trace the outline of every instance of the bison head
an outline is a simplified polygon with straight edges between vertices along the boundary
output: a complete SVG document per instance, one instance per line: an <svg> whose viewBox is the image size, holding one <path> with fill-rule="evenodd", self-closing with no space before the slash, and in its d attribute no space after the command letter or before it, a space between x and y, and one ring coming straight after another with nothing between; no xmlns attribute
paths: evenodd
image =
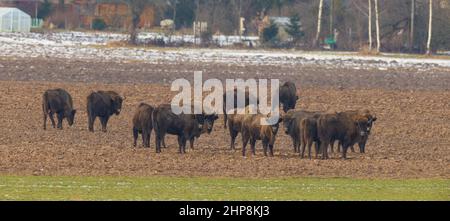
<svg viewBox="0 0 450 221"><path fill-rule="evenodd" d="M121 111L122 107L122 105L124 98L121 97L117 95L118 96L113 96L111 97L113 106L114 113L117 115L119 115Z"/></svg>
<svg viewBox="0 0 450 221"><path fill-rule="evenodd" d="M355 124L357 131L357 132L360 137L364 137L369 135L371 124L369 119L365 117L361 117L361 118L356 119Z"/></svg>
<svg viewBox="0 0 450 221"><path fill-rule="evenodd" d="M76 111L77 110L69 110L65 112L65 116L68 122L69 126L72 126L74 122Z"/></svg>
<svg viewBox="0 0 450 221"><path fill-rule="evenodd" d="M215 120L216 120L219 118L217 114L212 114L208 115L204 114L199 114L195 116L198 122L202 127L202 133L206 133L210 134L212 131Z"/></svg>

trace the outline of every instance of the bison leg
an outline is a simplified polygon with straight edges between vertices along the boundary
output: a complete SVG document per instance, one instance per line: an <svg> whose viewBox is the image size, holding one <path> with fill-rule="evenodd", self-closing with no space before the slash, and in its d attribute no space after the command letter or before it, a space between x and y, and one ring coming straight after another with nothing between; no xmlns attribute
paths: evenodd
<svg viewBox="0 0 450 221"><path fill-rule="evenodd" d="M235 150L235 144L236 138L238 133L235 131L231 129L231 126L230 128L230 135L231 139L230 148L231 150Z"/></svg>
<svg viewBox="0 0 450 221"><path fill-rule="evenodd" d="M318 154L320 150L321 143L320 140L316 140L315 149L315 158L317 159L318 158ZM311 156L309 156L310 158L311 160Z"/></svg>
<svg viewBox="0 0 450 221"><path fill-rule="evenodd" d="M166 144L165 143L165 138L163 135L162 140L162 144L163 148L167 148Z"/></svg>
<svg viewBox="0 0 450 221"><path fill-rule="evenodd" d="M252 138L251 137L250 142L252 153L252 155L256 155L256 139Z"/></svg>
<svg viewBox="0 0 450 221"><path fill-rule="evenodd" d="M342 157L343 159L347 159L347 155L346 157L347 153L347 150L349 146L350 145L342 145Z"/></svg>
<svg viewBox="0 0 450 221"><path fill-rule="evenodd" d="M107 125L109 118L110 117L100 117L100 119L102 127L102 132L107 132Z"/></svg>
<svg viewBox="0 0 450 221"><path fill-rule="evenodd" d="M63 129L62 127L62 123L64 116L63 112L61 112L57 114L57 121L58 119L57 128L59 129Z"/></svg>
<svg viewBox="0 0 450 221"><path fill-rule="evenodd" d="M146 147L149 148L150 148L150 141L151 135L151 131L147 131L146 134L147 132L146 139Z"/></svg>
<svg viewBox="0 0 450 221"><path fill-rule="evenodd" d="M148 130L143 130L142 133L143 145L145 148L149 148L150 146L150 132L146 131Z"/></svg>
<svg viewBox="0 0 450 221"><path fill-rule="evenodd" d="M53 112L50 112L49 115L50 120L51 120L52 126L54 129L56 125L55 122L53 114Z"/></svg>
<svg viewBox="0 0 450 221"><path fill-rule="evenodd" d="M245 158L246 152L246 147L248 143L249 139L248 135L247 135L244 133L242 133L243 146L242 150L242 154Z"/></svg>
<svg viewBox="0 0 450 221"><path fill-rule="evenodd" d="M179 153L181 154L185 154L186 153L185 148L187 140L186 139L183 135L179 135L181 136L178 136L179 149Z"/></svg>
<svg viewBox="0 0 450 221"><path fill-rule="evenodd" d="M190 139L190 148L193 149L194 149L194 142L195 138L194 137Z"/></svg>
<svg viewBox="0 0 450 221"><path fill-rule="evenodd" d="M308 146L308 157L311 161L312 156L311 158L311 150L313 142L312 140L308 140L307 144ZM303 152L302 154L302 159L303 157ZM304 153L304 150L303 151Z"/></svg>
<svg viewBox="0 0 450 221"><path fill-rule="evenodd" d="M134 127L133 128L133 136L134 140L133 145L135 148L137 145L138 134L139 134L137 129Z"/></svg>
<svg viewBox="0 0 450 221"><path fill-rule="evenodd" d="M161 140L163 140L163 135L156 133L155 139L156 147L156 153L161 153Z"/></svg>
<svg viewBox="0 0 450 221"><path fill-rule="evenodd" d="M263 145L264 156L267 157L268 142L263 141L262 143Z"/></svg>
<svg viewBox="0 0 450 221"><path fill-rule="evenodd" d="M328 159L328 146L330 142L328 141L329 142L324 142L322 143L320 149L321 147L322 155L322 159Z"/></svg>
<svg viewBox="0 0 450 221"><path fill-rule="evenodd" d="M294 153L299 153L298 143L299 143L293 136L292 139L294 149Z"/></svg>
<svg viewBox="0 0 450 221"><path fill-rule="evenodd" d="M273 151L274 147L273 144L269 144L270 157L273 157L274 156L274 152Z"/></svg>
<svg viewBox="0 0 450 221"><path fill-rule="evenodd" d="M89 112L88 115L88 127L90 132L94 132L94 123L96 119L96 116L92 116Z"/></svg>

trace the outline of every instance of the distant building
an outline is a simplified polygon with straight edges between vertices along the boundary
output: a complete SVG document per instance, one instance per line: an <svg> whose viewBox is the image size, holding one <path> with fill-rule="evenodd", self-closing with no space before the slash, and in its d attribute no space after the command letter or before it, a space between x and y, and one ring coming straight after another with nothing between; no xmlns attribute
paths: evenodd
<svg viewBox="0 0 450 221"><path fill-rule="evenodd" d="M129 9L127 4L120 0L66 0L64 6L59 5L60 1L58 0L49 0L53 7L53 11L46 19L46 23L49 27L50 23L57 28L91 28L93 19L103 19L109 28L124 29L128 29L131 23L131 17L129 13ZM29 14L34 18L37 16L38 9L41 7L44 0L0 0L0 7L15 7ZM152 6L147 6L141 15L138 28L149 28L158 24L155 20L155 8Z"/></svg>
<svg viewBox="0 0 450 221"><path fill-rule="evenodd" d="M30 32L31 26L31 16L24 12L16 8L8 7L0 7L0 31L3 32Z"/></svg>

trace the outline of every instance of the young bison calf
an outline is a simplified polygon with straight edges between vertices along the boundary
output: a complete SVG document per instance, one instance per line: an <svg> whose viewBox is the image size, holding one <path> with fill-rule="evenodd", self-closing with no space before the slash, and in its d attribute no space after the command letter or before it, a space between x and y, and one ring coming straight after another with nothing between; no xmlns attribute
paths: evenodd
<svg viewBox="0 0 450 221"><path fill-rule="evenodd" d="M42 105L43 111L43 129L46 130L47 115L50 118L53 128L55 128L54 114L56 114L58 122L57 127L58 129L62 129L62 122L65 117L68 122L69 126L72 126L73 124L76 112L73 108L73 103L71 95L66 91L62 89L55 89L53 90L48 90L44 92L43 97Z"/></svg>
<svg viewBox="0 0 450 221"><path fill-rule="evenodd" d="M246 147L249 141L251 146L253 156L256 154L255 146L257 140L261 140L263 145L264 155L267 156L267 149L269 149L270 154L273 158L273 152L276 134L278 133L279 123L283 120L280 118L276 124L272 125L261 125L261 119L267 117L261 114L254 115L245 115L242 125L241 134L242 132L243 146L242 154L245 158L246 152Z"/></svg>
<svg viewBox="0 0 450 221"><path fill-rule="evenodd" d="M142 134L143 146L147 148L151 147L150 146L150 142L151 132L153 130L152 115L154 108L150 105L143 103L141 103L138 107L136 112L133 118L133 132L134 142L133 144L135 148L136 146L139 133L141 133Z"/></svg>

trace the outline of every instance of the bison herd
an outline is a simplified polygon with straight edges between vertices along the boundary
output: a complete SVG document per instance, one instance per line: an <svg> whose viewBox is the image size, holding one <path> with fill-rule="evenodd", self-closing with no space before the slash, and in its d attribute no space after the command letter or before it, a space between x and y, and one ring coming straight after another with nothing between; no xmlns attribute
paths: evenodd
<svg viewBox="0 0 450 221"><path fill-rule="evenodd" d="M347 150L357 144L361 153L365 153L365 147L373 125L377 118L367 110L361 111L349 111L329 113L325 112L313 112L294 109L298 100L296 85L290 81L280 87L280 103L282 104L284 113L280 117L279 121L272 125L262 125L260 119L268 116L261 114L252 114L251 108L256 108L252 105L248 105L252 99L246 94L246 106L242 113L227 114L228 110L224 110L224 126L228 129L231 140L230 147L234 151L237 136L241 133L242 141L242 155L246 156L246 147L250 142L251 152L255 156L256 148L256 141L261 140L265 156L273 156L275 140L281 123L283 123L284 132L292 138L294 151L304 158L306 147L308 151L308 158L311 159L311 149L314 144L316 158L328 159L328 150L334 153L334 144L338 142L338 151L342 152L342 158L346 159ZM172 112L170 104L164 104L154 107L142 102L137 108L132 120L133 147L137 145L137 137L141 134L143 147L150 148L151 131L155 133L156 152L161 153L161 147L166 147L164 140L166 134L176 135L178 139L179 153L186 154L186 143L190 141L190 148L194 149L194 141L205 133L210 134L213 129L214 123L218 118L218 114L181 114L177 115ZM97 117L101 120L102 132L107 132L107 124L110 117L121 113L124 98L114 91L97 91L90 94L87 98L88 131L94 132L94 123ZM69 125L73 125L76 112L73 106L72 98L68 92L62 89L47 90L44 94L42 103L44 118L43 128L46 129L46 122L48 116L54 128L62 129L63 118L67 119ZM225 105L227 93L233 93L236 99L237 90L225 92L223 97ZM58 122L56 126L53 118L56 113ZM237 102L233 106L237 111Z"/></svg>

